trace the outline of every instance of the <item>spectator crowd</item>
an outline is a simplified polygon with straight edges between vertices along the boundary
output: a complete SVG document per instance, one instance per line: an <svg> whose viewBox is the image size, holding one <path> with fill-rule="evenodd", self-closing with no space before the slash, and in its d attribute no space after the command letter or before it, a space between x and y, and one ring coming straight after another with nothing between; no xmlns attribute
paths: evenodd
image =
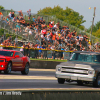
<svg viewBox="0 0 100 100"><path fill-rule="evenodd" d="M3 23L8 24L9 26L10 22L15 22L16 24L16 28L14 28L15 32L17 31L21 31L21 27L19 26L23 26L24 27L24 31L23 35L25 35L27 37L29 34L32 38L34 36L35 43L31 43L31 42L26 44L22 42L21 43L19 42L17 36L13 42L12 43L12 39L11 36L7 38L7 39L3 41L3 35L0 40L1 45L8 46L17 46L18 44L22 44L19 46L22 46L28 48L46 49L53 50L63 50L67 51L71 50L72 51L79 50L83 51L84 50L90 50L91 48L91 43L88 36L86 35L77 34L76 30L74 29L72 32L68 26L62 26L61 28L60 22L55 23L55 21L51 20L47 23L46 22L43 18L42 16L38 16L38 18L35 18L35 16L31 14L31 10L30 8L27 12L28 17L28 21L27 22L23 16L23 14L22 10L18 11L18 17L17 15L16 17L14 12L9 12L8 16L2 16Z"/></svg>

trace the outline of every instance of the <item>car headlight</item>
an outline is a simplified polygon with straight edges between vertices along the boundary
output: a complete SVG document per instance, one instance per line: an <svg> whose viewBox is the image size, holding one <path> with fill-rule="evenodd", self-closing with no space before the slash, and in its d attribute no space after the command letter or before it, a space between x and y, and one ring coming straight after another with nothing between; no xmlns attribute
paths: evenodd
<svg viewBox="0 0 100 100"><path fill-rule="evenodd" d="M89 70L88 73L89 74L93 74L95 72L93 70Z"/></svg>
<svg viewBox="0 0 100 100"><path fill-rule="evenodd" d="M61 67L58 67L58 71L61 71Z"/></svg>

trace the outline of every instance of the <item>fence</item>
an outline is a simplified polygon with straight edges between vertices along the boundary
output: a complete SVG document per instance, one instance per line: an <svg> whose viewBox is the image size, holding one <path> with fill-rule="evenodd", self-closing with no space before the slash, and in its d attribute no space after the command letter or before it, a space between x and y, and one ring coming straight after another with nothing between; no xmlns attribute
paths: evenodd
<svg viewBox="0 0 100 100"><path fill-rule="evenodd" d="M71 55L71 53L74 51L70 51L58 50L54 50L40 49L33 48L27 49L29 48L23 48L23 50L21 51L21 48L22 50L22 47L18 47L8 46L10 47L3 46L3 49L14 50L20 51L22 52L23 53L22 54L31 58L42 59L55 59L59 60L64 59L69 59Z"/></svg>
<svg viewBox="0 0 100 100"><path fill-rule="evenodd" d="M16 35L17 36L21 38L19 39L25 40L31 42L33 42L34 43L35 41L34 36L35 34L34 31L32 35L29 35L29 32L25 32L25 27L21 25L18 24L19 23L13 22L10 20L8 23L4 20L0 20L0 28L4 29L4 35L8 34L12 35ZM17 27L19 25L20 29ZM4 41L6 38L5 36Z"/></svg>

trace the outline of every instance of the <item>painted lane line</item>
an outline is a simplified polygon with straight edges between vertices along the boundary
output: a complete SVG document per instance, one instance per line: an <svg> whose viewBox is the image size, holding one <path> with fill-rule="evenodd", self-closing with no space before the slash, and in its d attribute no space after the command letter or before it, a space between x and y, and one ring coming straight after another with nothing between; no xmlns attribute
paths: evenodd
<svg viewBox="0 0 100 100"><path fill-rule="evenodd" d="M78 91L76 90L81 91L100 91L100 89L98 87L97 89L93 88L22 88L18 89L0 89L2 91L47 91L48 90L53 91L51 90L55 91L53 90L58 91Z"/></svg>
<svg viewBox="0 0 100 100"><path fill-rule="evenodd" d="M39 69L31 68L28 70L33 71L51 71L56 72L56 69Z"/></svg>
<svg viewBox="0 0 100 100"><path fill-rule="evenodd" d="M44 80L42 79L49 80L56 80L58 79L54 77L44 76L27 76L15 75L11 76L13 75L0 75L0 79L40 79Z"/></svg>

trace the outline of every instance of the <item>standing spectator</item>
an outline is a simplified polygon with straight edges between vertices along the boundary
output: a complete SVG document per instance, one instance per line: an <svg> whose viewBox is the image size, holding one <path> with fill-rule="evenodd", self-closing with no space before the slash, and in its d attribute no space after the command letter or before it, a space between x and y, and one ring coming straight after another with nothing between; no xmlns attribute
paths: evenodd
<svg viewBox="0 0 100 100"><path fill-rule="evenodd" d="M28 17L28 20L31 21L30 17Z"/></svg>
<svg viewBox="0 0 100 100"><path fill-rule="evenodd" d="M11 18L12 20L15 16L13 11L11 14Z"/></svg>
<svg viewBox="0 0 100 100"><path fill-rule="evenodd" d="M18 29L14 31L20 31L20 26L18 22L16 25L16 29Z"/></svg>
<svg viewBox="0 0 100 100"><path fill-rule="evenodd" d="M89 39L88 44L89 49L91 49L91 41ZM97 44L99 43L95 43L96 48L97 50Z"/></svg>
<svg viewBox="0 0 100 100"><path fill-rule="evenodd" d="M76 43L76 47L79 52L80 48L79 37L77 37Z"/></svg>
<svg viewBox="0 0 100 100"><path fill-rule="evenodd" d="M34 15L33 18L33 22L37 21L36 20Z"/></svg>
<svg viewBox="0 0 100 100"><path fill-rule="evenodd" d="M4 17L3 16L2 12L0 12L0 18Z"/></svg>
<svg viewBox="0 0 100 100"><path fill-rule="evenodd" d="M19 12L19 16L23 16L22 10L19 10L21 11L17 11Z"/></svg>
<svg viewBox="0 0 100 100"><path fill-rule="evenodd" d="M29 27L28 25L25 29L25 32L28 32L29 31Z"/></svg>
<svg viewBox="0 0 100 100"><path fill-rule="evenodd" d="M15 45L19 44L18 43L18 39L16 35L15 41Z"/></svg>
<svg viewBox="0 0 100 100"><path fill-rule="evenodd" d="M12 42L12 36L9 37L9 42Z"/></svg>
<svg viewBox="0 0 100 100"><path fill-rule="evenodd" d="M40 17L40 22L43 22L43 17Z"/></svg>
<svg viewBox="0 0 100 100"><path fill-rule="evenodd" d="M19 20L19 16L18 17L17 15L16 20Z"/></svg>
<svg viewBox="0 0 100 100"><path fill-rule="evenodd" d="M29 35L32 35L32 30L30 28L29 33Z"/></svg>
<svg viewBox="0 0 100 100"><path fill-rule="evenodd" d="M8 23L5 17L1 20L4 20L1 22L5 24L5 27L9 22Z"/></svg>
<svg viewBox="0 0 100 100"><path fill-rule="evenodd" d="M59 42L59 47L62 47L61 41L61 37L60 35Z"/></svg>
<svg viewBox="0 0 100 100"><path fill-rule="evenodd" d="M20 49L20 51L24 56L24 49L25 45L24 42Z"/></svg>
<svg viewBox="0 0 100 100"><path fill-rule="evenodd" d="M14 23L16 21L16 17L15 16L12 20Z"/></svg>
<svg viewBox="0 0 100 100"><path fill-rule="evenodd" d="M83 37L82 44L82 46L87 47L87 42L85 37Z"/></svg>
<svg viewBox="0 0 100 100"><path fill-rule="evenodd" d="M3 43L0 43L0 49L3 49Z"/></svg>
<svg viewBox="0 0 100 100"><path fill-rule="evenodd" d="M52 28L53 28L53 22L51 22L50 24L49 22L49 27Z"/></svg>
<svg viewBox="0 0 100 100"><path fill-rule="evenodd" d="M3 34L0 40L0 43L3 43L4 39Z"/></svg>
<svg viewBox="0 0 100 100"><path fill-rule="evenodd" d="M41 59L43 59L44 51L42 50L41 55ZM42 49L45 49L44 43L41 48Z"/></svg>
<svg viewBox="0 0 100 100"><path fill-rule="evenodd" d="M30 9L27 11L29 19L31 18L31 9Z"/></svg>
<svg viewBox="0 0 100 100"><path fill-rule="evenodd" d="M41 31L41 32L44 36L44 38L46 34L46 30L44 26L42 30Z"/></svg>
<svg viewBox="0 0 100 100"><path fill-rule="evenodd" d="M29 57L30 57L30 42L27 42L29 43L25 45L25 55Z"/></svg>
<svg viewBox="0 0 100 100"><path fill-rule="evenodd" d="M53 45L51 46L52 54L52 59L55 59L55 45Z"/></svg>
<svg viewBox="0 0 100 100"><path fill-rule="evenodd" d="M54 33L52 38L53 42L53 45L55 43L56 35L56 33Z"/></svg>
<svg viewBox="0 0 100 100"><path fill-rule="evenodd" d="M9 18L11 18L11 12L8 14Z"/></svg>

